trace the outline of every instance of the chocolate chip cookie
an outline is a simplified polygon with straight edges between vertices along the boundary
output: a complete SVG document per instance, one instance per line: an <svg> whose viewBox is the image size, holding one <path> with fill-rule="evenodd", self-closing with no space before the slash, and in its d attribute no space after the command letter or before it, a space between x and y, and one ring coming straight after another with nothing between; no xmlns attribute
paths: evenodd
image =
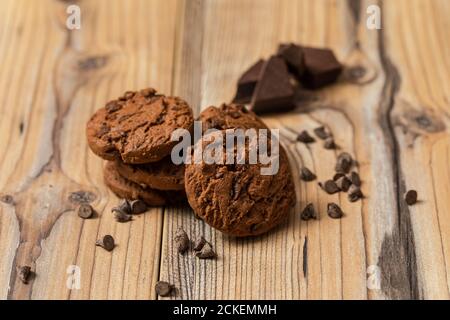
<svg viewBox="0 0 450 320"><path fill-rule="evenodd" d="M146 185L151 188L161 190L184 190L184 173L185 169L184 165L175 165L169 156L160 161L147 164L132 165L126 164L120 161L117 161L117 169L120 174L133 182Z"/></svg>
<svg viewBox="0 0 450 320"><path fill-rule="evenodd" d="M243 105L237 104L223 104L219 107L211 106L202 111L199 116L198 120L202 121L203 132L209 129L216 129L220 130L234 128L248 129L253 128L258 129L262 128L267 129L267 127L255 113L246 109Z"/></svg>
<svg viewBox="0 0 450 320"><path fill-rule="evenodd" d="M100 109L92 116L87 125L87 134L88 144L94 153L107 160L121 159L125 163L138 164L158 161L170 154L173 147L178 141L170 141L171 133L178 128L191 130L193 126L193 119L192 110L186 102L177 97L169 97L159 94L152 87L136 92L127 92L116 100L108 102L105 107Z"/></svg>
<svg viewBox="0 0 450 320"><path fill-rule="evenodd" d="M295 190L288 160L285 152L280 144L279 161L279 169L277 173L272 175L262 175L261 170L264 166L260 163L254 164L248 164L249 144L245 145L246 164L208 164L204 159L199 163L186 164L185 185L188 201L197 216L201 218L213 227L225 233L236 236L247 236L261 234L274 227L287 218L291 207L295 202ZM207 135L196 143L203 144L203 151L210 142L211 135ZM226 154L226 147L223 145L223 154ZM238 153L235 146L234 152L235 158ZM226 133L223 129L220 133Z"/></svg>
<svg viewBox="0 0 450 320"><path fill-rule="evenodd" d="M107 161L104 170L104 177L105 183L118 197L130 200L142 199L148 206L160 206L168 204L175 204L181 202L185 199L185 194L181 191L161 191L142 186L127 179L120 175L117 169L116 163L112 161Z"/></svg>

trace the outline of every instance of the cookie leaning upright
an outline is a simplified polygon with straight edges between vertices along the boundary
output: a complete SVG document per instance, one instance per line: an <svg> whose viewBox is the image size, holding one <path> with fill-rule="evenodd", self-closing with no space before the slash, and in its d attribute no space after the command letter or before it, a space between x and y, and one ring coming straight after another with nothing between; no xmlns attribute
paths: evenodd
<svg viewBox="0 0 450 320"><path fill-rule="evenodd" d="M167 97L161 94L156 94L156 90L149 88L134 92L127 92L116 100L108 102L105 107L100 109L92 116L87 125L87 137L88 143L93 152L107 160L121 159L124 163L135 164L154 162L160 160L169 155L173 147L178 142L170 140L172 132L179 128L191 131L193 124L193 117L191 108L185 101L177 97Z"/></svg>

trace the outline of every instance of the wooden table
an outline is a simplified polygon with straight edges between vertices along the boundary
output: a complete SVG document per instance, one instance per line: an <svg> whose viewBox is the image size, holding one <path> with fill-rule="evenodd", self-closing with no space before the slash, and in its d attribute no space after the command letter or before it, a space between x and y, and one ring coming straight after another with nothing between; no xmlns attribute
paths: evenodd
<svg viewBox="0 0 450 320"><path fill-rule="evenodd" d="M450 282L450 140L448 127L450 123L450 0L355 1L257 1L97 0L93 1L23 0L3 0L0 4L0 97L0 192L5 200L0 206L0 297L4 299L155 299L154 284L160 279L176 284L176 298L193 299L433 299L448 299ZM346 66L345 75L339 84L308 94L304 103L291 113L263 118L271 127L280 128L291 159L298 201L287 222L272 232L256 238L236 239L225 236L196 219L189 208L156 208L129 223L117 224L109 210L119 201L103 184L102 161L88 149L85 138L85 123L94 111L126 90L153 86L163 93L181 95L197 110L232 100L238 75L259 58L269 56L283 40L311 45L331 47ZM315 183L300 182L298 169L302 164L314 169L321 181L332 175L337 152L323 149L320 142L307 146L291 141L295 131L310 130L324 124L332 130L340 147L355 156L363 182L364 200L350 204L345 194L326 195ZM182 225L190 236L203 235L212 242L218 254L218 260L206 261L176 254L173 244L173 234ZM91 198L99 216L94 219L82 220L76 214L76 203L68 198L77 190ZM366 8L374 2L382 7L382 30L368 30ZM81 30L66 29L66 8L72 1L81 7ZM299 212L310 201L320 210L320 220L305 222L300 220ZM95 246L95 240L105 234L113 234L118 247L111 253ZM30 264L37 274L27 286L17 279L17 266ZM346 214L342 220L331 220L326 214L326 203L339 202ZM404 192L410 188L418 190L420 202L408 208L403 201ZM13 196L13 203L7 203L6 195ZM71 282L79 274L80 283Z"/></svg>

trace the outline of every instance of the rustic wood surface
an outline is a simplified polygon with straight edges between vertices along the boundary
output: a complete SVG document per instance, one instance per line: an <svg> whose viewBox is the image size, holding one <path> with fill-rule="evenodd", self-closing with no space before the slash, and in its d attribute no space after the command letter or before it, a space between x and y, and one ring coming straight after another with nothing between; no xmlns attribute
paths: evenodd
<svg viewBox="0 0 450 320"><path fill-rule="evenodd" d="M0 299L156 299L154 287L157 280L167 280L177 287L175 299L449 299L450 275L450 114L450 2L446 0L349 1L241 0L132 0L59 1L55 0L2 0L0 4L0 98L0 195ZM239 74L259 58L269 56L281 41L293 41L310 45L332 47L347 69L338 84L319 91L304 93L297 109L291 113L263 118L272 127L281 129L282 141L289 153L296 184L298 201L287 222L270 233L256 238L236 239L225 236L196 219L189 208L156 208L129 223L117 224L109 212L118 200L102 183L102 161L87 148L84 132L86 122L92 112L126 90L153 86L163 93L181 95L197 110L231 100ZM324 124L332 130L341 149L350 152L357 159L366 198L351 204L344 194L327 195L314 183L299 182L299 166L305 165L313 169L321 181L332 175L337 152L323 149L320 143L305 146L294 141L296 133L303 129L311 129ZM173 233L181 225L191 237L203 235L212 242L218 254L218 260L207 261L177 254L173 246ZM99 214L93 220L82 220L76 215L77 199L69 195L80 190L79 195L89 198ZM74 2L81 7L81 29L70 31L65 26L67 5ZM374 2L382 7L382 30L368 30L366 8ZM300 221L299 212L310 201L320 210L320 220L306 222ZM111 253L93 245L96 239L105 234L113 234L118 246ZM37 275L26 286L17 279L17 266L30 264ZM328 201L338 202L346 214L342 220L332 220L324 213ZM418 190L420 202L414 206L404 206L403 195L409 187ZM67 280L71 275L71 264L80 268L80 288L67 289ZM378 271L380 276L380 287L369 285Z"/></svg>

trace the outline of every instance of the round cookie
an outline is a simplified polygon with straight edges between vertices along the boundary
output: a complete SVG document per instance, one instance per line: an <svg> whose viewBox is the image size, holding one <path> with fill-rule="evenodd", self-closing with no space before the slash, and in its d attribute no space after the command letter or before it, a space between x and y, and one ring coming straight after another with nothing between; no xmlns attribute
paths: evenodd
<svg viewBox="0 0 450 320"><path fill-rule="evenodd" d="M161 191L142 186L127 179L120 175L117 169L115 161L107 161L104 170L104 177L105 183L118 197L130 200L142 199L148 206L161 206L169 203L173 204L181 202L186 199L184 192L176 191Z"/></svg>
<svg viewBox="0 0 450 320"><path fill-rule="evenodd" d="M147 164L131 165L118 161L116 165L118 171L122 176L127 177L127 179L136 183L143 184L151 188L161 190L184 190L184 179L185 165L175 165L169 156L160 161Z"/></svg>
<svg viewBox="0 0 450 320"><path fill-rule="evenodd" d="M193 118L192 111L186 102L177 97L167 97L156 93L155 89L149 88L136 92L128 92L116 100L108 102L105 107L98 110L87 123L87 139L90 147L94 153L107 160L121 159L125 163L136 164L153 162L158 161L170 154L173 147L178 141L170 141L171 133L178 128L191 130L193 125Z"/></svg>
<svg viewBox="0 0 450 320"><path fill-rule="evenodd" d="M236 236L244 236L257 235L266 232L277 225L288 217L290 208L295 202L295 190L288 160L285 152L280 144L279 161L279 171L273 175L262 175L260 170L263 166L259 163L255 164L231 164L208 164L203 161L186 165L185 178L185 185L188 201L196 215L213 227L225 233ZM209 143L210 135L206 135L196 143L202 143L205 148ZM246 159L248 160L249 145L245 146ZM223 145L223 155L227 149Z"/></svg>
<svg viewBox="0 0 450 320"><path fill-rule="evenodd" d="M245 106L237 104L223 104L219 107L211 106L203 110L200 114L198 120L202 121L202 126L203 132L209 129L217 129L219 130L235 128L248 129L252 128L259 129L263 128L267 130L267 127L255 113L246 109Z"/></svg>

